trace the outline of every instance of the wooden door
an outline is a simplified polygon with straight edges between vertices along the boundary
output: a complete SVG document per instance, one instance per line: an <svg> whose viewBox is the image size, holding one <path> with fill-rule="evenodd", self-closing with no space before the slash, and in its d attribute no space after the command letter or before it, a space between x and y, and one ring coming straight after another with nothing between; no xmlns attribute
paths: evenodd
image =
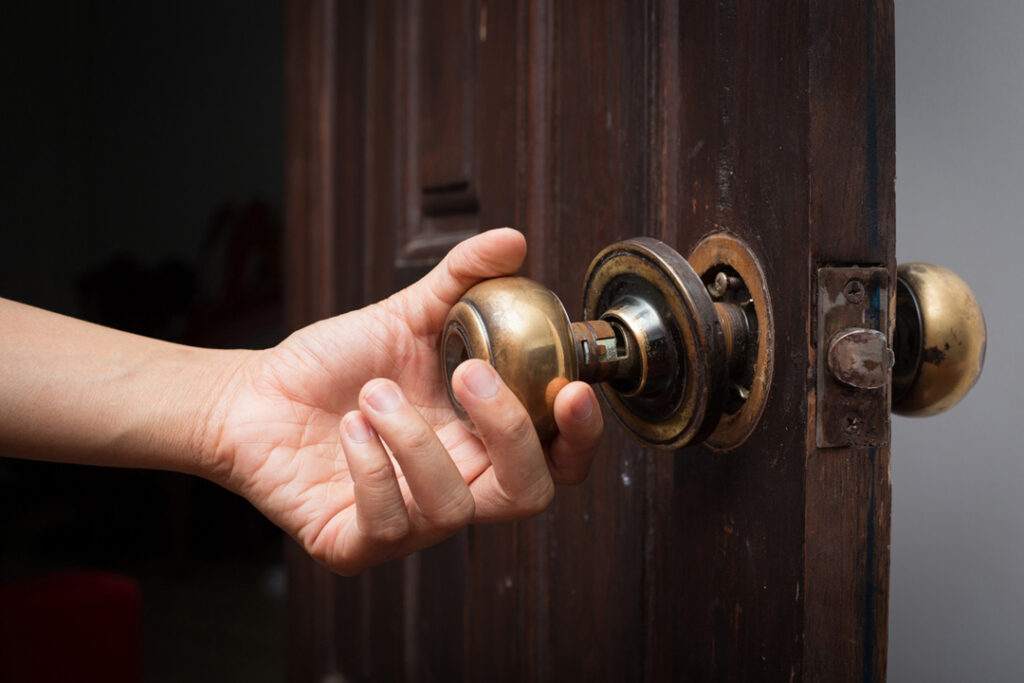
<svg viewBox="0 0 1024 683"><path fill-rule="evenodd" d="M890 0L860 3L807 0L768 3L733 0L614 2L531 0L382 0L378 2L291 1L287 13L288 221L292 324L297 325L381 298L418 277L459 239L487 227L512 225L526 233L530 249L525 273L554 289L572 313L580 310L583 275L592 256L611 242L639 235L656 236L686 254L704 236L722 230L745 239L762 261L775 308L775 368L766 409L753 435L740 449L721 454L696 445L671 454L647 450L626 437L609 415L605 443L584 486L560 490L549 511L528 522L470 528L440 546L349 579L330 576L296 550L290 555L291 659L294 680L478 681L655 680L881 680L885 669L890 495L888 447L817 449L815 439L816 271L825 264L894 267L893 13Z"/></svg>

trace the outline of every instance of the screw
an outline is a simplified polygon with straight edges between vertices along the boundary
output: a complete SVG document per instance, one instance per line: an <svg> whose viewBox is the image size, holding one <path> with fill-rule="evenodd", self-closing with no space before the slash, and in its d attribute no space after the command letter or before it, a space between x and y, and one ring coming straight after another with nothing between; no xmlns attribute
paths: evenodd
<svg viewBox="0 0 1024 683"><path fill-rule="evenodd" d="M713 281L707 285L707 290L712 297L718 299L725 295L727 291L731 289L736 290L742 286L742 280L734 276L730 276L724 271L719 271L715 276Z"/></svg>
<svg viewBox="0 0 1024 683"><path fill-rule="evenodd" d="M843 421L843 428L844 432L851 435L859 433L862 427L863 421L858 415L851 413L844 416Z"/></svg>
<svg viewBox="0 0 1024 683"><path fill-rule="evenodd" d="M724 271L720 271L716 275L712 283L708 284L707 288L712 297L718 298L725 294L728 288L728 276Z"/></svg>
<svg viewBox="0 0 1024 683"><path fill-rule="evenodd" d="M863 299L865 291L865 287L861 281L854 279L847 282L844 287L843 292L844 297L849 303L856 304L860 303Z"/></svg>

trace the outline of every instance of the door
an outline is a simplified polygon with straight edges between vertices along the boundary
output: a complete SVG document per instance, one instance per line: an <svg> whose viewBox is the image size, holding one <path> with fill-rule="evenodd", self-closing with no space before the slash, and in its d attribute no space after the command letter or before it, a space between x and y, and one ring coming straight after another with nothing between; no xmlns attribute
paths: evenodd
<svg viewBox="0 0 1024 683"><path fill-rule="evenodd" d="M511 225L526 233L530 250L524 273L555 290L573 316L581 310L581 286L590 259L607 244L642 234L657 237L685 255L708 234L725 233L745 240L762 264L774 311L774 371L763 415L744 445L725 453L694 445L670 454L646 449L627 437L609 413L603 447L585 485L559 490L550 509L530 522L470 528L437 547L348 579L330 576L295 549L290 555L290 657L294 680L780 680L881 680L885 669L890 493L888 439L871 448L816 447L817 270L823 266L876 266L894 272L893 24L891 2L580 2L467 0L352 2L292 0L287 11L287 167L291 322L295 326L385 297L421 275L461 238L488 227Z"/></svg>

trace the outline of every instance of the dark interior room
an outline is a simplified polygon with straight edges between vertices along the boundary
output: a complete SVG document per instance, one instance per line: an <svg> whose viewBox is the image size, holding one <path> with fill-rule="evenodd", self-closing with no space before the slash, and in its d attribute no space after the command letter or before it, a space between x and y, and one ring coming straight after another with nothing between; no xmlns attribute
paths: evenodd
<svg viewBox="0 0 1024 683"><path fill-rule="evenodd" d="M0 296L119 329L170 341L210 347L260 348L283 337L281 244L282 214L282 4L273 0L239 5L226 2L134 3L11 3L2 10L2 181L0 185ZM285 579L281 533L241 498L199 478L164 472L76 466L4 457L0 461L0 670L9 677L31 669L64 680L130 680L140 672L146 681L225 680L274 681L284 679ZM92 677L88 665L105 644L84 634L105 629L120 634L122 646L102 677Z"/></svg>

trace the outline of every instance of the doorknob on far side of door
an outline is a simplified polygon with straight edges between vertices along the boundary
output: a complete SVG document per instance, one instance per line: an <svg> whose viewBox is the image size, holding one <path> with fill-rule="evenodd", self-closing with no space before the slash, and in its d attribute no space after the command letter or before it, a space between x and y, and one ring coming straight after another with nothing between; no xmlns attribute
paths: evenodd
<svg viewBox="0 0 1024 683"><path fill-rule="evenodd" d="M748 247L734 238L716 234L699 244L688 261L669 246L651 238L632 239L609 246L596 256L585 275L583 321L571 322L561 302L550 290L531 280L513 277L488 280L473 287L449 312L441 342L442 361L450 399L457 412L467 420L451 389L451 375L459 363L473 356L490 362L526 407L542 439L554 435L553 400L559 388L576 379L596 384L624 428L644 444L669 450L700 441L722 448L734 447L747 438L763 409L772 372L772 318L763 272Z"/></svg>
<svg viewBox="0 0 1024 683"><path fill-rule="evenodd" d="M925 263L903 263L898 268L896 324L893 342L895 357L893 375L892 412L902 415L924 417L944 412L959 402L977 381L983 368L987 341L986 325L980 304L967 284L953 272L943 267Z"/></svg>
<svg viewBox="0 0 1024 683"><path fill-rule="evenodd" d="M892 291L889 268L821 265L817 271L817 381L814 404L817 447L881 446L889 442L889 413L924 416L940 413L959 402L978 378L983 365L985 346L985 323L979 304L965 283L948 269L926 264L903 264L897 269L895 326L890 328L889 304Z"/></svg>

